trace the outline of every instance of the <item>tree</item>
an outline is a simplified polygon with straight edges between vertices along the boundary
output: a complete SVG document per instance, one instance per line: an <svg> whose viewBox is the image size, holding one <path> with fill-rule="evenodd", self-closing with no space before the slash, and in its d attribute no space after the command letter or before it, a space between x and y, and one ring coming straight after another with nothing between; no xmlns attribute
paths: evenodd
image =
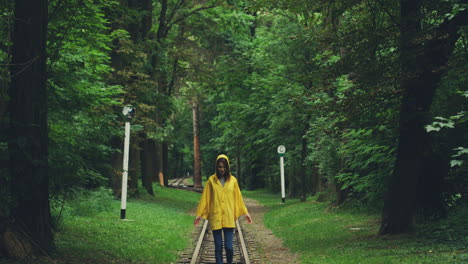
<svg viewBox="0 0 468 264"><path fill-rule="evenodd" d="M427 136L424 126L429 123L428 116L434 94L447 67L447 64L455 44L459 37L459 29L467 23L468 10L460 11L452 17L448 17L431 31L425 32L421 26L423 18L422 7L423 1L400 0L400 57L401 75L400 86L403 93L399 122L399 137L396 161L394 173L390 180L383 212L380 234L393 234L406 233L414 231L414 216L416 205L417 184L422 171L422 160Z"/></svg>
<svg viewBox="0 0 468 264"><path fill-rule="evenodd" d="M11 184L14 201L12 208L12 215L18 225L31 240L31 244L41 253L50 251L53 246L53 238L51 230L51 219L49 203L48 154L47 90L46 49L47 22L48 18L48 0L17 0L15 4L15 22L14 26L11 69L10 102L9 108L10 118L10 134L8 148L10 159Z"/></svg>
<svg viewBox="0 0 468 264"><path fill-rule="evenodd" d="M194 167L194 187L197 188L201 188L202 186L201 167L200 139L199 130L199 108L198 103L195 98L192 108L193 114L193 137Z"/></svg>

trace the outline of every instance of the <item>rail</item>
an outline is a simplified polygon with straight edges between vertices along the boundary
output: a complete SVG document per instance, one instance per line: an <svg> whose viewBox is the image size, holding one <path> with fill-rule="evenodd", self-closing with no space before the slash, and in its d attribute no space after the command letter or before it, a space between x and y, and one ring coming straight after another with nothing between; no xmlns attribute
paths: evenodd
<svg viewBox="0 0 468 264"><path fill-rule="evenodd" d="M214 254L214 244L212 240L211 232L208 228L208 221L204 221L203 227L201 228L201 232L199 233L195 249L192 254L189 262L179 262L182 263L199 264L214 263L215 259ZM242 229L238 221L236 221L236 226L234 240L235 248L235 252L234 256L233 263L241 264L250 264L249 254L247 248Z"/></svg>

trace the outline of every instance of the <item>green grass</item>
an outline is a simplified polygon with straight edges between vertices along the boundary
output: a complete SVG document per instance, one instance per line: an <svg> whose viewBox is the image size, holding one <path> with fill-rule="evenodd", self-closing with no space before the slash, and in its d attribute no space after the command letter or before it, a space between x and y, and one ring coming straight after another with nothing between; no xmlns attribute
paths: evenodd
<svg viewBox="0 0 468 264"><path fill-rule="evenodd" d="M308 202L302 203L296 199L287 199L285 204L281 204L280 196L268 194L263 191L244 191L245 196L258 200L270 210L264 217L265 225L272 230L274 234L283 239L285 245L300 255L301 263L318 263L322 264L331 263L396 263L468 263L468 253L466 241L441 241L437 239L419 236L382 237L376 236L379 226L379 216L353 212L350 210L331 208L325 203L318 203L309 198Z"/></svg>
<svg viewBox="0 0 468 264"><path fill-rule="evenodd" d="M174 263L179 259L179 254L192 242L193 218L188 212L197 207L200 194L156 186L154 197L146 195L139 199L129 199L127 203L126 218L131 221L120 221L120 200L113 199L108 192L103 190L92 193L85 193L84 197L71 201L65 208L55 239L56 251L51 255L52 261L44 258L20 262L4 261L0 259L0 263L65 263L69 264L88 263L97 263L101 264L114 263L147 263Z"/></svg>
<svg viewBox="0 0 468 264"><path fill-rule="evenodd" d="M379 216L354 212L350 210L331 208L325 203L318 203L309 198L308 202L302 203L296 199L287 199L286 204L282 204L280 196L269 194L265 191L244 191L244 196L256 199L269 210L264 218L265 224L274 234L283 239L285 245L298 254L302 263L314 263L318 264L359 263L397 264L402 263L468 263L466 228L467 212L459 213L457 223L447 219L437 223L436 227L429 225L424 226L419 236L393 237L376 237L379 226ZM16 264L25 263L47 263L64 264L93 263L105 264L142 263L175 263L178 259L179 252L183 251L191 241L193 217L187 213L196 209L200 194L155 186L155 197L145 195L138 199L130 199L127 204L127 218L133 221L120 221L120 201L112 198L109 191L85 192L67 204L55 235L56 251L51 255L52 261L43 258L21 262L5 261L0 259L0 263Z"/></svg>

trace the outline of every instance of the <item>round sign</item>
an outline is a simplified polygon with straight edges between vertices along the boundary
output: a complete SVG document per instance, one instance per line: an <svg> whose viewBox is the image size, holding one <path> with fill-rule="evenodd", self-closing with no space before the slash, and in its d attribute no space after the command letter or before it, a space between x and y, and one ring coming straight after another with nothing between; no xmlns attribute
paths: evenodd
<svg viewBox="0 0 468 264"><path fill-rule="evenodd" d="M281 145L280 145L277 150L277 152L281 154L286 152L286 150L285 146Z"/></svg>
<svg viewBox="0 0 468 264"><path fill-rule="evenodd" d="M135 114L135 108L132 106L128 105L123 108L122 112L125 117L129 119L133 118Z"/></svg>

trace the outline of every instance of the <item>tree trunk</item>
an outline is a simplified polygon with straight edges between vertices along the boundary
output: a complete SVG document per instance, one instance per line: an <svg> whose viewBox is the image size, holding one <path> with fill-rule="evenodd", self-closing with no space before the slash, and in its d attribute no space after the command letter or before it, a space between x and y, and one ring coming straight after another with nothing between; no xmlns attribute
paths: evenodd
<svg viewBox="0 0 468 264"><path fill-rule="evenodd" d="M153 179L155 176L154 164L156 161L152 159L155 155L155 144L154 140L150 139L146 139L141 142L141 163L142 185L150 195L155 195L152 187Z"/></svg>
<svg viewBox="0 0 468 264"><path fill-rule="evenodd" d="M163 186L168 186L168 182L169 176L168 177L169 168L169 164L168 160L169 150L167 142L163 142L162 145L162 168L163 182Z"/></svg>
<svg viewBox="0 0 468 264"><path fill-rule="evenodd" d="M295 166L291 166L289 170L288 171L288 176L285 175L285 189L287 185L288 187L288 192L287 196L291 198L296 197L298 196L300 186L299 188L300 182L299 184L300 179L298 176L298 170L297 165Z"/></svg>
<svg viewBox="0 0 468 264"><path fill-rule="evenodd" d="M335 182L336 192L336 196L337 204L342 204L346 199L348 190L347 189L343 189L343 184L337 181L336 177L334 180ZM340 171L342 170L344 166L344 162L343 158L340 158Z"/></svg>
<svg viewBox="0 0 468 264"><path fill-rule="evenodd" d="M315 195L316 193L321 191L321 182L320 178L319 171L318 167L314 165L312 169L312 173L311 188L311 195Z"/></svg>
<svg viewBox="0 0 468 264"><path fill-rule="evenodd" d="M155 172L153 180L153 182L158 182L162 185L164 184L163 179L164 179L163 170L164 169L163 166L164 166L163 161L163 142L159 142L155 145L155 149L156 157L158 157L154 160L155 168Z"/></svg>
<svg viewBox="0 0 468 264"><path fill-rule="evenodd" d="M12 181L11 187L15 202L11 212L19 227L34 241L39 253L48 252L53 248L53 238L51 230L51 221L49 201L48 156L47 92L46 61L46 36L47 32L48 0L16 0L13 39L11 70L10 103L9 107L10 117L10 135L8 147L10 160L10 169Z"/></svg>
<svg viewBox="0 0 468 264"><path fill-rule="evenodd" d="M152 156L150 159L151 164L152 162L153 168L152 166L153 171L151 173L151 178L153 183L158 182L160 182L160 179L162 176L163 163L162 158L162 143L160 142L155 141L151 144L152 152Z"/></svg>
<svg viewBox="0 0 468 264"><path fill-rule="evenodd" d="M128 31L130 34L132 40L136 43L139 41L143 41L146 39L151 27L152 21L152 13L153 9L151 0L128 0L128 7L136 11L140 12L143 10L145 11L144 15L140 17L140 20L136 20L128 25Z"/></svg>
<svg viewBox="0 0 468 264"><path fill-rule="evenodd" d="M129 161L130 165L129 167L128 182L128 196L130 197L134 197L138 196L138 183L139 175L141 171L141 160L140 162L141 155L139 140L140 139L136 136L135 135L133 140L131 140L130 149Z"/></svg>
<svg viewBox="0 0 468 264"><path fill-rule="evenodd" d="M237 176L239 186L241 187L242 183L243 179L242 181L241 168L241 157L239 153L237 153L236 158L236 178Z"/></svg>
<svg viewBox="0 0 468 264"><path fill-rule="evenodd" d="M192 107L193 113L193 120L194 152L194 187L197 188L202 188L201 167L200 144L199 133L199 110L198 103L194 102Z"/></svg>
<svg viewBox="0 0 468 264"><path fill-rule="evenodd" d="M445 217L447 212L443 194L444 182L444 178L448 176L450 167L449 168L450 160L446 157L449 157L448 153L444 151L440 152L435 152L430 143L428 143L423 160L422 171L418 180L417 204L419 208L418 212L421 212L426 218L441 217ZM427 135L428 139L431 141L434 140Z"/></svg>
<svg viewBox="0 0 468 264"><path fill-rule="evenodd" d="M451 19L443 22L435 31L432 36L424 36L421 27L421 0L401 0L400 47L401 79L400 84L403 94L399 120L400 132L394 174L390 179L384 205L380 234L395 234L408 233L414 231L414 216L416 204L417 182L422 170L422 164L425 134L424 126L428 123L429 112L434 93L444 72L455 43L459 36L458 30L467 18L468 10L464 10Z"/></svg>
<svg viewBox="0 0 468 264"><path fill-rule="evenodd" d="M174 147L173 152L174 150L174 156L175 168L171 175L175 178L185 177L189 177L188 173L187 172L184 167L184 154L185 153L177 151Z"/></svg>
<svg viewBox="0 0 468 264"><path fill-rule="evenodd" d="M110 162L111 168L109 173L109 177L110 185L113 191L113 195L119 198L121 193L122 173L123 155L123 151L116 151L111 155ZM123 150L123 143L122 138L115 136L111 138L111 148L119 150Z"/></svg>
<svg viewBox="0 0 468 264"><path fill-rule="evenodd" d="M306 127L304 135L301 140L302 145L301 148L301 154L300 163L301 161L300 168L300 184L301 188L300 193L301 191L300 198L301 202L305 202L306 200L307 187L306 172L306 161L307 145L307 141L306 134L308 125Z"/></svg>

